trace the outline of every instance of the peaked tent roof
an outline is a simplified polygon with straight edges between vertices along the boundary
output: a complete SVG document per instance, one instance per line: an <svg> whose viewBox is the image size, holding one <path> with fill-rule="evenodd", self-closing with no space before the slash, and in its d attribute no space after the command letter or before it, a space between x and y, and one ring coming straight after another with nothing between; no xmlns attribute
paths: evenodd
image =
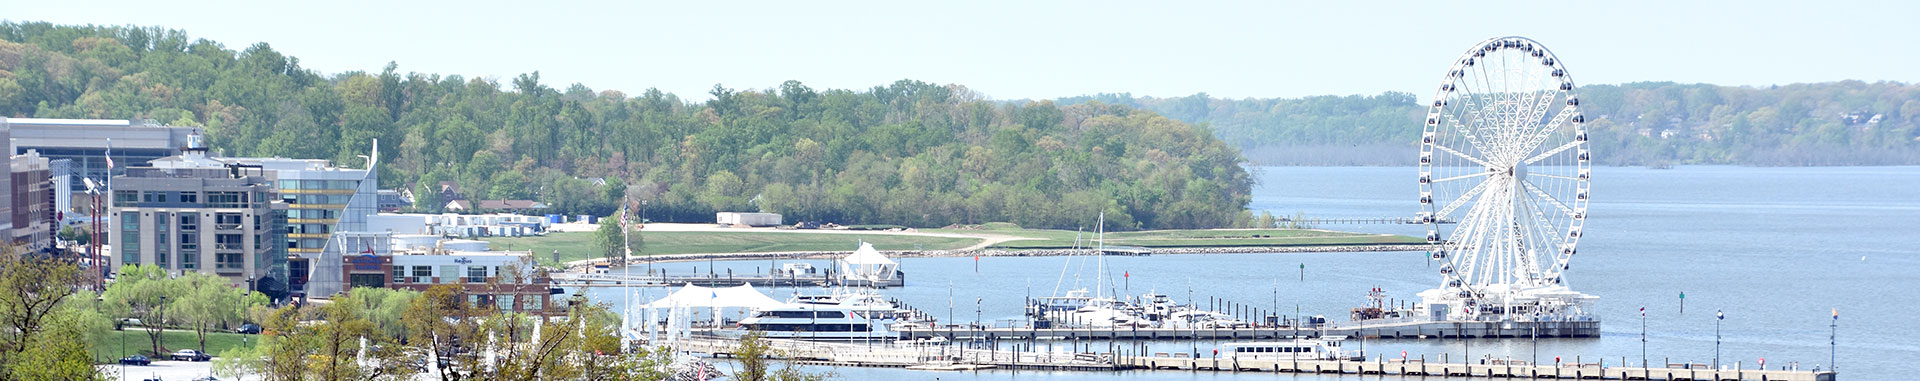
<svg viewBox="0 0 1920 381"><path fill-rule="evenodd" d="M715 288L696 286L689 283L678 290L667 296L642 306L648 308L696 307L709 308L719 308L738 307L756 309L780 307L786 304L765 295L748 284L724 288Z"/></svg>
<svg viewBox="0 0 1920 381"><path fill-rule="evenodd" d="M844 263L854 265L897 265L897 262L888 258L880 253L869 243L861 242L860 247L852 254L840 260Z"/></svg>

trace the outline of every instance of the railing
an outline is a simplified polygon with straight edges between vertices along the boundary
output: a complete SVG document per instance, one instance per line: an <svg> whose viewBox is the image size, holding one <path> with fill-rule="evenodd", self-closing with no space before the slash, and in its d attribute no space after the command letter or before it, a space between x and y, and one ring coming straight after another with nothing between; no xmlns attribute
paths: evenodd
<svg viewBox="0 0 1920 381"><path fill-rule="evenodd" d="M216 224L216 230L240 230L243 226L240 224Z"/></svg>
<svg viewBox="0 0 1920 381"><path fill-rule="evenodd" d="M243 250L243 244L231 243L221 243L216 245L216 250L224 250L239 251Z"/></svg>

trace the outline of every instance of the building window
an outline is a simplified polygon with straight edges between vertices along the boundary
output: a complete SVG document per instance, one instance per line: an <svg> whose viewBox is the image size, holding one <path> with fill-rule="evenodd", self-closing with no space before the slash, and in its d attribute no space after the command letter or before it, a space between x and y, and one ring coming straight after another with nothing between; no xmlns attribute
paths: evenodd
<svg viewBox="0 0 1920 381"><path fill-rule="evenodd" d="M180 268L182 269L191 270L198 269L199 257L196 253L190 253L184 251L180 253Z"/></svg>
<svg viewBox="0 0 1920 381"><path fill-rule="evenodd" d="M128 204L138 202L139 198L137 191L127 191L123 190L121 191L115 191L113 200L115 204Z"/></svg>
<svg viewBox="0 0 1920 381"><path fill-rule="evenodd" d="M146 192L142 194L143 198L143 202L152 203L164 203L168 201L168 195L163 192L156 192Z"/></svg>
<svg viewBox="0 0 1920 381"><path fill-rule="evenodd" d="M197 250L198 248L197 242L198 234L187 233L183 233L179 235L179 248L184 251L187 250Z"/></svg>
<svg viewBox="0 0 1920 381"><path fill-rule="evenodd" d="M137 213L125 213L121 215L122 229L120 247L112 248L122 254L122 265L141 264L140 257L141 246L140 241L140 221Z"/></svg>
<svg viewBox="0 0 1920 381"><path fill-rule="evenodd" d="M190 231L197 230L198 226L198 214L192 213L181 213L179 216L179 222L180 226L179 230L184 231Z"/></svg>
<svg viewBox="0 0 1920 381"><path fill-rule="evenodd" d="M179 197L180 202L192 204L193 203L198 203L198 196L197 192L182 192Z"/></svg>
<svg viewBox="0 0 1920 381"><path fill-rule="evenodd" d="M236 251L244 249L242 235L234 234L220 234L216 236L216 249L221 250L234 250Z"/></svg>
<svg viewBox="0 0 1920 381"><path fill-rule="evenodd" d="M431 266L412 266L412 275L414 278L413 282L418 283L426 283L431 281Z"/></svg>
<svg viewBox="0 0 1920 381"><path fill-rule="evenodd" d="M246 198L244 192L207 192L207 206L214 208L245 208Z"/></svg>
<svg viewBox="0 0 1920 381"><path fill-rule="evenodd" d="M381 288L386 287L386 283L385 274L351 274L349 281L351 287L364 287Z"/></svg>
<svg viewBox="0 0 1920 381"><path fill-rule="evenodd" d="M244 269L244 255L236 253L219 253L217 256L217 266L221 269Z"/></svg>
<svg viewBox="0 0 1920 381"><path fill-rule="evenodd" d="M537 295L525 295L522 299L522 311L537 311L544 308L544 298Z"/></svg>
<svg viewBox="0 0 1920 381"><path fill-rule="evenodd" d="M409 283L409 279L405 276L406 268L403 266L391 266L392 276L391 278L394 283Z"/></svg>
<svg viewBox="0 0 1920 381"><path fill-rule="evenodd" d="M513 310L515 306L514 300L516 295L512 294L504 294L496 297L496 305L500 310L505 311Z"/></svg>
<svg viewBox="0 0 1920 381"><path fill-rule="evenodd" d="M468 266L467 271L468 282L473 282L477 283L485 281L487 274L487 268L483 266Z"/></svg>

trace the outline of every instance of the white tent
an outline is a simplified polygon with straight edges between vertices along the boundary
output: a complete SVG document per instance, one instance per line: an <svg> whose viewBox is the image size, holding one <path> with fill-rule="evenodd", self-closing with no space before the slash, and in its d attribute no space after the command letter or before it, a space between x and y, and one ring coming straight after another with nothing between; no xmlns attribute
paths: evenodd
<svg viewBox="0 0 1920 381"><path fill-rule="evenodd" d="M786 304L763 294L748 284L724 288L711 288L688 284L667 296L642 306L646 308L738 308L759 309L779 307Z"/></svg>
<svg viewBox="0 0 1920 381"><path fill-rule="evenodd" d="M860 246L854 253L839 260L840 270L844 277L870 281L878 281L892 279L898 269L899 263L879 253L870 243L861 242Z"/></svg>

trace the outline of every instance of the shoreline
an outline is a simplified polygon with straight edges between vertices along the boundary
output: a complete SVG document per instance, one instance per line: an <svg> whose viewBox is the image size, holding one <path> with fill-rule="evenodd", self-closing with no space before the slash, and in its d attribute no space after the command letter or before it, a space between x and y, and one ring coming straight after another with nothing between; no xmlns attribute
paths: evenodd
<svg viewBox="0 0 1920 381"><path fill-rule="evenodd" d="M1158 247L1146 248L1148 255L1239 254L1283 253L1373 252L1424 251L1427 244L1365 244L1361 245L1240 246L1202 247ZM717 260L828 259L851 254L853 251L788 251L778 252L669 254L630 258L626 264L663 263ZM880 252L894 258L979 257L1034 257L1084 255L1087 249L959 249L955 250L884 250ZM596 260L569 261L564 271L579 271L588 269Z"/></svg>

